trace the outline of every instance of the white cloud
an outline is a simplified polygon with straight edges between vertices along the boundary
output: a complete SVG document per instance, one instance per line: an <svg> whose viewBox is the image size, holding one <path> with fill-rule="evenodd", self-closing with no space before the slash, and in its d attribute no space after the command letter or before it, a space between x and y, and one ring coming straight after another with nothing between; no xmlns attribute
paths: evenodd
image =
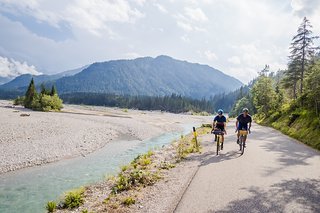
<svg viewBox="0 0 320 213"><path fill-rule="evenodd" d="M228 73L233 75L238 78L244 82L248 82L249 81L258 75L258 71L262 70L265 64L270 65L270 70L275 72L281 69L285 69L286 67L287 53L287 49L282 49L274 45L270 45L268 48L264 48L264 44L258 40L252 42L239 45L235 45L231 47L234 53L238 53L236 54L240 56L232 56L227 60L230 64L226 70Z"/></svg>
<svg viewBox="0 0 320 213"><path fill-rule="evenodd" d="M187 15L179 14L178 14L173 16L176 20L177 25L182 29L187 32L206 32L207 30L203 27L199 25L198 21L193 20L192 18L185 16Z"/></svg>
<svg viewBox="0 0 320 213"><path fill-rule="evenodd" d="M291 7L292 7L294 11L298 11L302 9L303 9L304 5L303 3L305 2L302 0L292 0L291 3Z"/></svg>
<svg viewBox="0 0 320 213"><path fill-rule="evenodd" d="M256 77L257 77L257 70L249 67L233 67L227 70L229 74L232 74L232 76L240 80L245 83L249 82L250 81Z"/></svg>
<svg viewBox="0 0 320 213"><path fill-rule="evenodd" d="M27 74L38 75L40 74L33 65L29 66L26 62L21 62L11 59L5 58L7 57L1 57L0 55L0 77L14 77L18 76L22 74Z"/></svg>
<svg viewBox="0 0 320 213"><path fill-rule="evenodd" d="M136 9L131 9L129 4L125 1L121 0L115 1L111 1L97 0L93 1L81 0L77 0L74 4L70 4L66 9L65 15L65 19L70 23L78 28L86 29L92 33L99 35L101 30L105 29L109 29L109 32L113 32L107 26L107 22L133 22L137 18L143 17L143 14Z"/></svg>
<svg viewBox="0 0 320 213"><path fill-rule="evenodd" d="M144 57L140 54L135 52L130 52L125 54L124 53L124 58L129 59L133 59L141 57Z"/></svg>
<svg viewBox="0 0 320 213"><path fill-rule="evenodd" d="M131 0L140 6L143 6L145 4L146 0Z"/></svg>
<svg viewBox="0 0 320 213"><path fill-rule="evenodd" d="M193 29L193 25L192 27L188 22L178 21L177 20L177 25L184 30L189 32L192 31L193 31L194 27Z"/></svg>
<svg viewBox="0 0 320 213"><path fill-rule="evenodd" d="M218 59L216 54L209 50L206 50L204 53L205 57L210 61L213 61Z"/></svg>
<svg viewBox="0 0 320 213"><path fill-rule="evenodd" d="M185 13L189 18L190 18L195 21L202 22L204 22L208 20L208 19L204 12L199 8L192 8L186 7L185 9L184 7Z"/></svg>
<svg viewBox="0 0 320 213"><path fill-rule="evenodd" d="M1 0L2 4L0 11L11 12L9 13L17 14L21 13L33 17L41 22L45 22L55 27L59 27L59 23L63 21L69 24L73 28L83 29L96 35L101 35L101 31L108 31L111 35L113 34L112 30L108 27L108 23L112 22L127 23L134 23L137 19L141 18L145 15L136 8L131 8L130 4L124 0L94 0L90 1L84 0L71 0L66 3L65 1L60 2L58 1L55 6L59 9L53 10L51 5L48 9L41 0L22 1L16 0ZM145 2L140 0L138 4L142 4Z"/></svg>
<svg viewBox="0 0 320 213"><path fill-rule="evenodd" d="M155 3L154 6L157 7L160 12L164 13L168 13L168 10L162 5L158 3Z"/></svg>
<svg viewBox="0 0 320 213"><path fill-rule="evenodd" d="M185 34L186 35L181 36L181 40L185 42L190 42L190 41L189 37Z"/></svg>
<svg viewBox="0 0 320 213"><path fill-rule="evenodd" d="M293 10L294 14L298 15L300 17L307 16L311 16L315 14L317 14L319 17L320 8L320 4L319 0L291 0L291 6Z"/></svg>
<svg viewBox="0 0 320 213"><path fill-rule="evenodd" d="M241 62L240 58L237 56L233 56L229 58L228 61L229 62L236 65L240 64Z"/></svg>

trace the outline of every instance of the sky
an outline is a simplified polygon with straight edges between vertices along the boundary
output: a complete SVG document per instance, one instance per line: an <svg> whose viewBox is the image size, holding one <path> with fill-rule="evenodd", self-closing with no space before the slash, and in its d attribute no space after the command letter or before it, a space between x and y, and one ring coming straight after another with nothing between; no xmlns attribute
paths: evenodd
<svg viewBox="0 0 320 213"><path fill-rule="evenodd" d="M0 0L0 76L8 76L8 69L2 68L14 64L19 71L20 66L29 67L30 72L50 74L81 67L94 62L118 59L132 59L137 57L167 55L177 59L209 65L239 79L245 83L253 79L265 64L269 64L272 71L286 68L290 42L305 15L312 22L314 35L320 35L320 0L181 0L48 0Z"/></svg>

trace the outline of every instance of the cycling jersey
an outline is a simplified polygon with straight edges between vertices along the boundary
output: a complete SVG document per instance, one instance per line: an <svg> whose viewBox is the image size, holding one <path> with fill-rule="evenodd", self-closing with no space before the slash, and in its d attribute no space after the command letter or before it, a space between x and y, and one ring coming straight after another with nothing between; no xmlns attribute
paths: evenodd
<svg viewBox="0 0 320 213"><path fill-rule="evenodd" d="M218 122L216 124L216 128L221 129L219 130L224 131L224 124L226 121L226 117L224 115L220 116L218 115L214 118L214 122Z"/></svg>
<svg viewBox="0 0 320 213"><path fill-rule="evenodd" d="M239 122L238 126L238 130L242 130L243 129L248 130L248 123L251 123L252 122L252 118L249 114L246 116L245 117L243 113L241 114L237 117L238 122Z"/></svg>

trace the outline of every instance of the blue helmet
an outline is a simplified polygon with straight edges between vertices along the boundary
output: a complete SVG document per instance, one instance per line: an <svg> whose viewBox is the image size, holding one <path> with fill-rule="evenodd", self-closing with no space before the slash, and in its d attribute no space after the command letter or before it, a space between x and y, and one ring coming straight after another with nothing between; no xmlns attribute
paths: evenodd
<svg viewBox="0 0 320 213"><path fill-rule="evenodd" d="M219 112L217 113L222 115L224 111L221 109L220 109L217 111Z"/></svg>

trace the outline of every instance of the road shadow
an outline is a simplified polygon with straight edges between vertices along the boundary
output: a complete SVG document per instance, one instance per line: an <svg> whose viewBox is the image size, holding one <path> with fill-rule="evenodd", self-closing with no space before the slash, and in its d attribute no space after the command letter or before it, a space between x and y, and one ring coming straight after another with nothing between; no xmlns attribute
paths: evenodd
<svg viewBox="0 0 320 213"><path fill-rule="evenodd" d="M230 160L236 159L242 156L240 154L238 151L231 151L224 153L220 152L219 155L216 155L216 152L212 151L211 151L207 153L210 153L207 157L202 159L200 167L201 166L205 166L211 164L217 163Z"/></svg>
<svg viewBox="0 0 320 213"><path fill-rule="evenodd" d="M272 185L270 190L262 189L258 187L251 187L242 190L247 190L251 194L250 197L233 201L229 203L225 209L219 210L212 209L208 212L217 212L221 213L232 212L242 213L253 212L301 212L301 208L305 212L320 212L320 207L319 203L320 199L320 179L308 179L304 180L296 179L292 179Z"/></svg>
<svg viewBox="0 0 320 213"><path fill-rule="evenodd" d="M255 133L253 138L259 145L262 149L268 152L276 154L276 159L279 165L275 168L267 167L265 169L265 175L268 176L272 175L281 170L293 166L300 166L309 165L308 159L315 157L320 156L320 152L311 148L306 145L301 143L296 140L284 135L278 131L269 127L259 127ZM266 135L266 128L268 133Z"/></svg>
<svg viewBox="0 0 320 213"><path fill-rule="evenodd" d="M215 146L214 144L214 147L212 147L213 145L211 141L205 141L204 140L202 149L206 150L206 151L200 154L194 154L185 159L187 161L196 161L200 162L200 165L198 166L205 166L213 163L217 163L230 160L236 159L240 157L241 157L241 155L239 151L232 150L227 152L221 151L220 150L219 155L216 155Z"/></svg>

